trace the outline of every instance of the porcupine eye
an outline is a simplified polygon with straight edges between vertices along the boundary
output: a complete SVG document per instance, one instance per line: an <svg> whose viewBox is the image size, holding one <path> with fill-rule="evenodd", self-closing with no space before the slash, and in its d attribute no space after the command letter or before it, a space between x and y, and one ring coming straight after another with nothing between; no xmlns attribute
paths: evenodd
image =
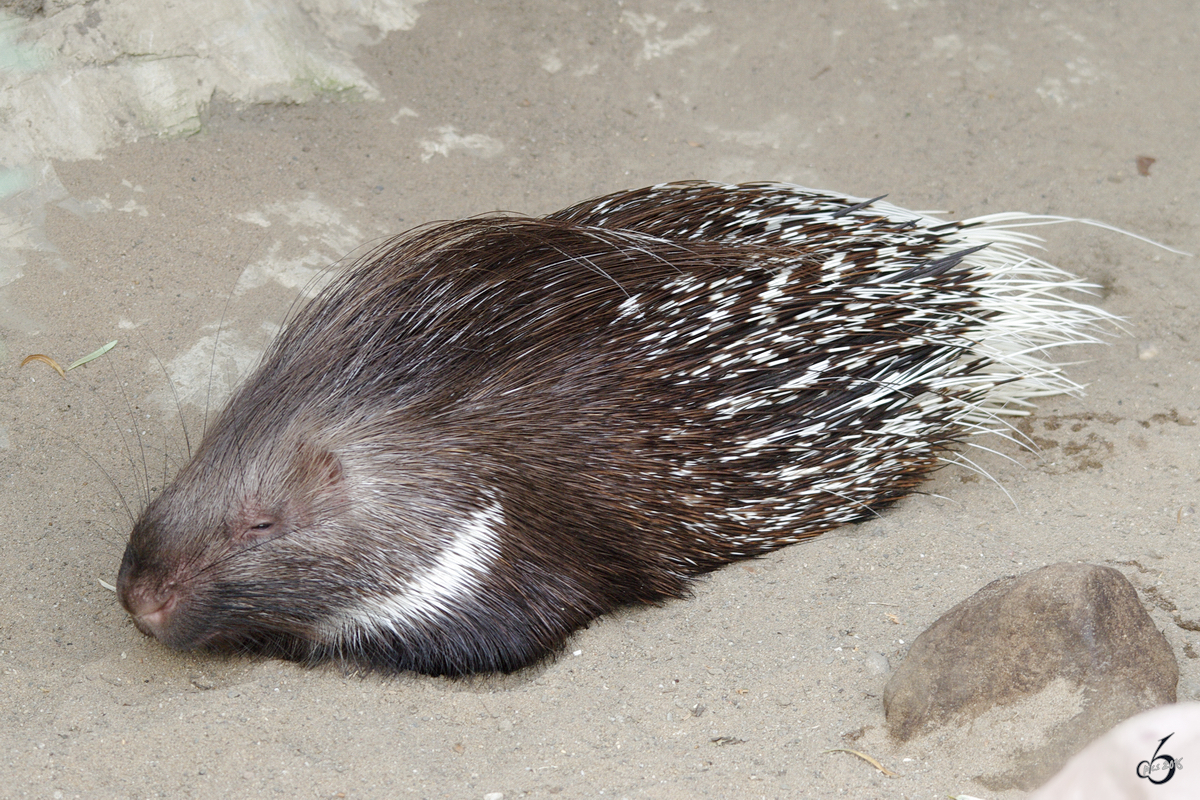
<svg viewBox="0 0 1200 800"><path fill-rule="evenodd" d="M272 535L279 527L277 518L270 516L259 516L252 519L250 523L241 533L241 538L248 540L256 540L266 538Z"/></svg>

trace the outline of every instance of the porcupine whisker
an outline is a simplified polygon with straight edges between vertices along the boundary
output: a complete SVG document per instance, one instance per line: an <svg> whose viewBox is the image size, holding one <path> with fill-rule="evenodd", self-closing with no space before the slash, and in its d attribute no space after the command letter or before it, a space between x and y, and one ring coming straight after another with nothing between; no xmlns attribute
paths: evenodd
<svg viewBox="0 0 1200 800"><path fill-rule="evenodd" d="M148 503L151 496L151 489L148 464L146 457L146 449L142 439L139 420L123 384L114 371L114 367L109 359L102 359L109 370L111 379L117 386L126 409L141 458L141 470L138 469L138 460L134 455L115 415L108 412L119 434L125 454L143 499L143 504Z"/></svg>
<svg viewBox="0 0 1200 800"><path fill-rule="evenodd" d="M95 466L106 479L117 495L121 506L124 510L131 524L135 521L137 517L132 510L122 490L109 471L88 451L72 438L50 428L35 423L36 427L41 431L57 437L74 448L85 458Z"/></svg>
<svg viewBox="0 0 1200 800"><path fill-rule="evenodd" d="M225 300L214 337L208 377L205 393L205 400L202 421L202 434L207 431L211 397L215 371L215 366L219 348L221 335L224 330L224 324L237 283L236 278L233 286L227 291ZM168 374L168 381L171 385L174 394L174 381ZM189 460L191 456L190 440L187 441ZM187 435L186 427L184 431L186 440Z"/></svg>
<svg viewBox="0 0 1200 800"><path fill-rule="evenodd" d="M150 351L170 390L175 410L185 442L185 448L188 460L191 460L192 453L188 428L183 412L183 408L181 403L172 377L154 348L143 337L142 342ZM167 441L166 430L161 433L163 444L162 450L163 464L162 484L166 485L169 481L169 475L168 468L172 460L166 441ZM143 502L148 504L150 497L148 492Z"/></svg>
<svg viewBox="0 0 1200 800"><path fill-rule="evenodd" d="M149 502L148 462L145 457L146 449L142 443L138 427L139 421L134 413L132 404L116 372L111 358L105 358L105 366L98 369L108 368L110 385L116 385L121 393L131 425L135 428L134 433L138 441L143 469L138 469L138 459L135 455L119 419L105 404L102 413L114 430L120 442L120 460L131 469L132 476L141 496L142 506ZM75 439L51 428L39 425L39 429L56 437L67 443L87 459L104 477L118 497L120 505L132 525L137 518L125 493L110 471L90 452ZM165 459L167 454L164 448L163 453Z"/></svg>
<svg viewBox="0 0 1200 800"><path fill-rule="evenodd" d="M289 536L290 531L284 531L273 536L255 541L241 550L228 552L211 562L200 566L195 572L197 576L208 570L215 569L228 562L259 549L264 548Z"/></svg>

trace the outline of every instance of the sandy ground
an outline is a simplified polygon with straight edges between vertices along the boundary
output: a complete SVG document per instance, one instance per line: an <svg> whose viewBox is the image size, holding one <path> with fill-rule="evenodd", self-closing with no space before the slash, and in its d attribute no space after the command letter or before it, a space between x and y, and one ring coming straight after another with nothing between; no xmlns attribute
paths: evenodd
<svg viewBox="0 0 1200 800"><path fill-rule="evenodd" d="M1131 579L1180 660L1179 699L1199 699L1200 413L1200 262L1079 224L1046 230L1051 261L1103 285L1103 307L1126 318L1131 336L1065 355L1088 395L1044 401L1026 428L1043 449L1036 455L997 441L1004 455L980 462L1002 487L960 469L940 472L928 489L879 518L704 579L691 600L609 616L574 637L562 657L516 676L458 681L413 677L348 676L335 669L170 652L137 632L103 582L113 583L131 517L186 457L185 426L194 447L206 408L247 370L312 273L359 245L426 221L499 210L545 213L595 194L672 179L782 180L966 216L1009 210L1093 218L1200 253L1200 16L1191 2L963 4L901 0L826 2L429 2L414 27L356 53L382 99L245 107L215 101L198 135L129 144L94 160L53 164L74 203L46 207L45 234L58 252L29 253L22 278L3 288L3 418L0 430L0 796L33 797L790 797L1020 798L1021 791L988 789L973 778L996 772L1032 727L1028 712L973 737L962 730L899 747L883 733L882 687L914 637L948 608L994 579L1067 559L1116 566ZM18 367L23 356L42 352L65 364L116 338L108 355L61 378L41 363ZM836 746L867 751L902 776L889 779ZM1069 715L1069 697L1037 713ZM1157 160L1140 176L1137 156ZM209 357L219 327L221 354Z"/></svg>

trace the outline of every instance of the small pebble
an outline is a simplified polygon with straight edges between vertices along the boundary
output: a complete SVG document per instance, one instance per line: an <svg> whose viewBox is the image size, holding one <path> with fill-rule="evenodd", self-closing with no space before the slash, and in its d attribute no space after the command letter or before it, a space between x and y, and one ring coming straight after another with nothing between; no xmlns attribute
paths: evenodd
<svg viewBox="0 0 1200 800"><path fill-rule="evenodd" d="M890 664L886 656L881 653L870 653L863 661L868 671L874 675L886 674L890 669Z"/></svg>

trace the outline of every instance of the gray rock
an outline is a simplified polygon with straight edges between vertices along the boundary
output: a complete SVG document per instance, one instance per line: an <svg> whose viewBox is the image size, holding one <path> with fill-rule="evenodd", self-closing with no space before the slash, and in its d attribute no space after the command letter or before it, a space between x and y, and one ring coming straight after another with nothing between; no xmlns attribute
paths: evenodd
<svg viewBox="0 0 1200 800"><path fill-rule="evenodd" d="M43 0L0 0L0 9L19 16L26 17L31 17L43 11Z"/></svg>
<svg viewBox="0 0 1200 800"><path fill-rule="evenodd" d="M979 779L992 790L1034 788L1060 768L1070 756L1121 721L1144 710L1175 701L1178 667L1170 646L1141 605L1133 587L1119 571L1108 567L1063 563L991 583L941 617L915 640L908 654L885 688L884 702L889 735L903 742L949 724L964 725L993 709L1029 701L1054 686L1060 698L1064 686L1075 694L1072 702L1043 703L1040 718L1026 720L1034 729L1025 741L1033 746L1013 753L1011 769Z"/></svg>

